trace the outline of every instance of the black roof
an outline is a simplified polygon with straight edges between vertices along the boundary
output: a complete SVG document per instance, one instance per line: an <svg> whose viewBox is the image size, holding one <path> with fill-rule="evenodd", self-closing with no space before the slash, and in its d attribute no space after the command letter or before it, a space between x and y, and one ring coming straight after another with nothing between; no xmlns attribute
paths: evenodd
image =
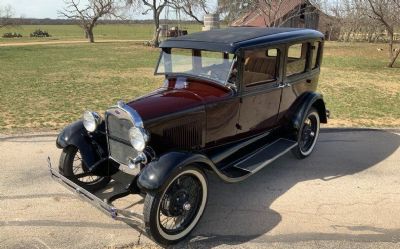
<svg viewBox="0 0 400 249"><path fill-rule="evenodd" d="M223 29L218 29L207 31L194 33L187 35L169 39L161 43L160 48L191 48L203 50L217 51L234 53L238 48L252 46L259 44L278 42L287 42L304 39L323 38L323 34L315 30L310 29L288 28L271 28L249 27L231 27Z"/></svg>

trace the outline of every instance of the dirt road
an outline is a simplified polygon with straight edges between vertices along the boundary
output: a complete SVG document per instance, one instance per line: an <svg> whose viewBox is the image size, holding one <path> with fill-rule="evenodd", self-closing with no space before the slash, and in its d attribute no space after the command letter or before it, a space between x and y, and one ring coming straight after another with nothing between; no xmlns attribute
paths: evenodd
<svg viewBox="0 0 400 249"><path fill-rule="evenodd" d="M88 43L88 41L86 40L53 40L49 41L45 41L27 42L18 42L4 43L0 43L0 47L17 46L23 46L42 45L46 45L65 44L75 44ZM98 43L113 43L120 42L118 43L125 42L145 42L145 40L99 40L95 42Z"/></svg>
<svg viewBox="0 0 400 249"><path fill-rule="evenodd" d="M321 135L316 151L310 158L298 162L290 153L244 182L237 184L225 184L211 176L208 206L204 215L198 226L187 241L182 243L177 247L207 248L211 247L226 248L236 247L241 248L400 248L400 136L397 132L381 131L325 131ZM138 245L142 247L155 245L136 229L121 222L114 221L93 207L77 198L49 177L45 158L50 155L56 165L60 151L56 149L53 136L42 137L0 138L1 177L0 184L0 248L100 248L111 246Z"/></svg>

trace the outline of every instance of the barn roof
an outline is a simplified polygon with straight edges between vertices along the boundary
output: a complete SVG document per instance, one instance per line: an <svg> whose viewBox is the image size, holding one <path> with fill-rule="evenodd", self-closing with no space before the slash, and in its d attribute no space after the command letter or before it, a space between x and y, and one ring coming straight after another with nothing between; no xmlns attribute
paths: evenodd
<svg viewBox="0 0 400 249"><path fill-rule="evenodd" d="M248 27L229 27L231 28L219 29L194 33L184 36L169 39L160 44L160 48L191 48L203 50L217 51L233 53L239 48L244 47L255 46L259 44L278 42L287 42L304 39L323 38L323 34L315 30L298 28L270 28Z"/></svg>

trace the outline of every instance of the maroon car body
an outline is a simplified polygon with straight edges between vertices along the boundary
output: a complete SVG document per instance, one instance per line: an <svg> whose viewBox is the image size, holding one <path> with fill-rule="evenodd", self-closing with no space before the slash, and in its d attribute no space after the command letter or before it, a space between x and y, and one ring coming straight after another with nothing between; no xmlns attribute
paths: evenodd
<svg viewBox="0 0 400 249"><path fill-rule="evenodd" d="M107 110L103 118L95 112L85 112L83 119L72 124L64 129L57 138L57 146L63 149L58 172L52 169L52 175L87 197L92 202L116 218L120 217L133 219L131 215L111 205L114 200L130 194L145 195L144 214L145 229L154 240L162 244L176 243L186 237L198 222L204 210L208 191L205 170L211 170L225 182L239 182L257 172L290 150L299 160L310 155L317 141L321 123L326 123L328 114L322 96L316 92L322 59L324 39L322 34L317 31L304 29L278 28L274 29L239 27L196 33L167 40L161 44L161 53L155 74L165 75L165 81L159 89L126 103L121 101ZM107 186L110 181L117 181L115 175L120 173L124 166L138 171L130 175L125 193L117 193L104 202L92 193ZM80 171L75 172L75 162L79 163ZM162 222L173 219L172 226ZM90 181L83 181L87 177L96 177Z"/></svg>

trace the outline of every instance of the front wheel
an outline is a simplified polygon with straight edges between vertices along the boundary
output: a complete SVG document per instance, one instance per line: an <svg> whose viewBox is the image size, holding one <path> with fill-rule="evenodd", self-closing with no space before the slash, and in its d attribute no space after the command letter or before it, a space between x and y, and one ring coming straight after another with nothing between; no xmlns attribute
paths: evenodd
<svg viewBox="0 0 400 249"><path fill-rule="evenodd" d="M157 242L164 245L174 244L185 238L194 228L200 219L204 211L206 204L208 191L206 175L199 169L195 167L187 167L180 171L167 183L165 188L157 193L148 193L145 198L144 209L144 215L145 227L148 234Z"/></svg>
<svg viewBox="0 0 400 249"><path fill-rule="evenodd" d="M105 187L110 181L112 177L103 177L95 175L89 172L87 167L83 161L80 152L77 147L71 146L67 146L69 147L64 148L61 154L59 163L59 167L60 173L72 181L89 191L95 191Z"/></svg>
<svg viewBox="0 0 400 249"><path fill-rule="evenodd" d="M298 133L298 137L297 139L298 145L292 149L293 154L299 159L303 159L309 156L312 152L314 148L319 135L320 127L320 120L318 112L315 108L310 108L305 117Z"/></svg>

